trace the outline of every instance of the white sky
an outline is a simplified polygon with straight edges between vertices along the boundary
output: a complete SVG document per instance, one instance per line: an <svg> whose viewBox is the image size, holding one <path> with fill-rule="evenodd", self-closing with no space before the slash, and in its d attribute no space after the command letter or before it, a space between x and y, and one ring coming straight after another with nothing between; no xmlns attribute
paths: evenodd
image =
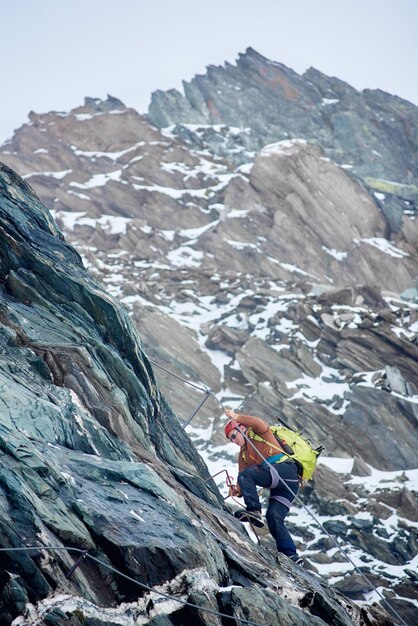
<svg viewBox="0 0 418 626"><path fill-rule="evenodd" d="M0 22L1 86L0 143L12 135L13 130L24 123L30 110L40 113L52 110L67 111L83 103L85 96L105 98L109 93L141 112L147 111L152 91L158 89L181 88L182 79L189 80L197 73L203 74L207 65L221 65L226 61L234 63L239 53L251 46L268 58L282 63L302 74L310 65L329 75L336 76L357 88L380 88L418 104L417 62L418 58L418 0L6 0L0 0Z"/></svg>

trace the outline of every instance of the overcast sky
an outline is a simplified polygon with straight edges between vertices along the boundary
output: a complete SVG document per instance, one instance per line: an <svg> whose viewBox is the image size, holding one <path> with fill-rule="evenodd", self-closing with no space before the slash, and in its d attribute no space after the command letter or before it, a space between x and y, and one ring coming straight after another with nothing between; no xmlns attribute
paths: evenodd
<svg viewBox="0 0 418 626"><path fill-rule="evenodd" d="M4 0L0 0L1 35L0 40L2 94L0 124L0 143L12 135L14 129L26 122L30 109L40 113L52 110L67 111L83 103L85 96L105 98L108 93L141 112L147 111L152 91L159 89L181 88L182 80L189 80L197 73L204 73L207 65L221 65L226 61L234 63L239 53L251 46L260 53L301 73L311 66L346 81L356 88L379 88L418 104L418 0Z"/></svg>

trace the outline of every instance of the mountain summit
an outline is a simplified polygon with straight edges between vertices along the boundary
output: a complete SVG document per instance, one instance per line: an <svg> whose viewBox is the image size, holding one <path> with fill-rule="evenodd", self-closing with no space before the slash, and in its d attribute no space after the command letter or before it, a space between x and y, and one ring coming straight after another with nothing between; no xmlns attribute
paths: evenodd
<svg viewBox="0 0 418 626"><path fill-rule="evenodd" d="M173 91L154 94L149 116L142 116L115 98L90 98L69 112L35 113L0 150L0 239L0 341L2 481L2 534L5 547L37 542L34 554L4 556L4 588L0 600L8 618L61 625L63 613L79 626L77 614L100 625L111 618L102 609L116 608L111 619L124 625L138 597L138 581L193 601L275 625L278 610L286 623L391 623L372 604L379 588L406 622L416 623L417 506L416 465L418 362L418 223L416 219L416 107L384 92L361 92L311 69L302 76L249 50L233 65L212 67L185 86L185 96ZM235 465L234 452L225 440L222 404L275 422L276 414L326 450L302 499L325 523L320 530L298 505L288 515L291 531L311 573L301 574L279 557L267 535L256 548L231 515L235 505L226 499L224 472ZM135 616L151 624L191 623L198 613L144 595ZM88 551L103 561L100 580L90 556L69 582L65 577L74 562L70 552L53 561L41 550L46 544ZM368 607L359 609L327 587L327 583ZM329 532L356 563L340 554ZM106 567L114 567L137 582L127 581ZM297 576L297 591L287 578ZM212 618L198 616L203 626Z"/></svg>
<svg viewBox="0 0 418 626"><path fill-rule="evenodd" d="M381 610L372 607L368 613L352 604L333 589L324 589L314 577L297 571L286 557L279 559L280 570L271 555L254 547L237 521L227 511L203 462L157 389L151 366L125 310L88 275L77 254L63 239L50 216L27 185L8 168L0 166L0 287L1 307L0 346L1 424L0 520L2 579L0 598L0 624L102 625L115 624L214 624L212 614L221 612L225 618L243 615L253 624L273 624L279 612L285 625L323 623L331 613L335 625L357 624L364 612L379 626L387 623Z"/></svg>
<svg viewBox="0 0 418 626"><path fill-rule="evenodd" d="M154 92L149 109L149 120L159 128L175 125L225 125L248 129L245 149L258 151L264 145L286 139L303 138L320 146L329 157L361 179L369 190L387 194L383 209L392 229L397 231L403 209L418 211L418 108L413 104L379 90L365 90L360 92L338 78L328 77L312 67L301 76L282 64L271 61L249 47L245 53L239 55L236 65L226 64L222 67L209 66L205 75L197 75L189 82L184 82L184 95L175 90ZM241 152L240 159L246 158Z"/></svg>

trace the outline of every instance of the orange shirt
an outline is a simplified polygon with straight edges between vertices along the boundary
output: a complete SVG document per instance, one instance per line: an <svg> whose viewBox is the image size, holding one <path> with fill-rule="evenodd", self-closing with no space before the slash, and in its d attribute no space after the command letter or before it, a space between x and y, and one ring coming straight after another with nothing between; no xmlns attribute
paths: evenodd
<svg viewBox="0 0 418 626"><path fill-rule="evenodd" d="M240 450L238 457L239 472L253 465L263 463L263 459L280 453L281 449L274 435L265 421L258 417L247 415L239 414L235 416L236 421L244 426L251 427L254 432L266 441L259 441L252 439L251 442L260 454L247 442Z"/></svg>

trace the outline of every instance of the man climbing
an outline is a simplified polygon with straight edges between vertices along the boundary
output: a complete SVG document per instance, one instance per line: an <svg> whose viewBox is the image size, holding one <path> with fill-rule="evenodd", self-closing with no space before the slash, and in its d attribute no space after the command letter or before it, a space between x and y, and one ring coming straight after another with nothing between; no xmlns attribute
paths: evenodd
<svg viewBox="0 0 418 626"><path fill-rule="evenodd" d="M299 485L298 466L283 451L273 433L266 422L257 417L235 413L232 409L226 408L225 413L229 419L225 427L225 434L228 439L240 447L238 458L238 472L237 485L230 486L230 495L244 498L246 509L237 511L233 514L242 522L251 522L254 526L263 527L264 523L261 517L261 506L257 490L257 486L271 489L266 517L269 530L276 542L277 550L287 556L293 561L301 565L304 561L298 556L295 544L284 524L284 520L298 491ZM259 437L253 438L252 433ZM248 437L253 445L248 443Z"/></svg>

